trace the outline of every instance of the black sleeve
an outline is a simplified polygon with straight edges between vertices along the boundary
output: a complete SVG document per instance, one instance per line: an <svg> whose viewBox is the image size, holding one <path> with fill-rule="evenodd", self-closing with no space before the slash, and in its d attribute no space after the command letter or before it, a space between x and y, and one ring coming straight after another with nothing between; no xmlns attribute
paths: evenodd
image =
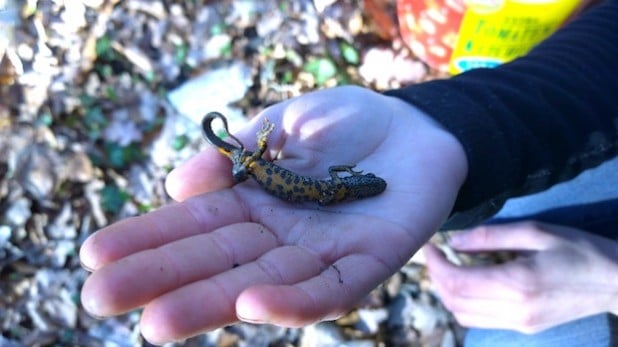
<svg viewBox="0 0 618 347"><path fill-rule="evenodd" d="M585 169L593 167L616 155L618 144L618 0L610 0L587 11L539 45L526 56L496 68L473 70L446 80L438 80L389 91L385 94L400 98L420 108L438 121L457 137L464 147L469 165L468 176L458 196L449 228L463 228L479 222L497 211L509 197L533 193L545 189L558 182L572 178Z"/></svg>

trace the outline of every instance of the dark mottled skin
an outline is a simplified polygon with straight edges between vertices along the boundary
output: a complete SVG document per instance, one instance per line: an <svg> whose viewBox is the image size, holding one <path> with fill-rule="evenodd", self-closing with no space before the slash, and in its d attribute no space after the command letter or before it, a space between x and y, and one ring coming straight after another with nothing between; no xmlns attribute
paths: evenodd
<svg viewBox="0 0 618 347"><path fill-rule="evenodd" d="M245 180L250 176L269 193L282 199L293 202L316 201L321 205L325 205L350 200L360 199L377 195L383 192L387 186L385 180L372 174L362 174L362 171L353 171L354 166L345 165L329 167L330 179L323 180L300 175L261 158L267 146L267 136L274 128L273 124L265 121L263 127L257 134L258 151L254 152L247 151L238 139L229 134L226 121L223 115L217 112L211 112L206 115L202 122L204 136L207 141L217 147L220 152L230 158L233 164L232 174L236 182L240 182ZM212 122L216 119L222 119L227 135L239 146L234 146L220 139L212 129ZM349 176L339 177L338 172L347 172Z"/></svg>

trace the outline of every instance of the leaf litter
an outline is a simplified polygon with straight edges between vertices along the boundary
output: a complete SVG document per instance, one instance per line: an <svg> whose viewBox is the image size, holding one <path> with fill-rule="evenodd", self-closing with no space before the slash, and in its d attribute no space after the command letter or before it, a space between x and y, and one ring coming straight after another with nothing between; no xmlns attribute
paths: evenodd
<svg viewBox="0 0 618 347"><path fill-rule="evenodd" d="M198 125L202 115L215 108L232 116L232 129L236 129L266 106L316 89L354 83L380 91L443 76L427 68L402 43L397 34L395 0L194 1L146 0L17 1L0 0L0 225L0 346L148 346L139 333L139 312L102 320L91 318L81 307L78 293L88 273L79 266L78 247L95 230L120 219L149 211L170 202L163 185L167 172L204 148ZM422 263L413 260L374 291L355 310L333 322L324 322L300 329L243 324L223 328L169 346L457 346L463 333L434 295Z"/></svg>

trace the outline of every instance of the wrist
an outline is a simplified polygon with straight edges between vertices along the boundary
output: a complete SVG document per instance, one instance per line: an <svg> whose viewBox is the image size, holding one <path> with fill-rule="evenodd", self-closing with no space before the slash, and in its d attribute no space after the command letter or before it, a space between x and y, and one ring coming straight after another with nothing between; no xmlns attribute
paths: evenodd
<svg viewBox="0 0 618 347"><path fill-rule="evenodd" d="M425 162L422 167L433 174L436 185L443 186L444 192L452 194L453 204L468 175L468 159L463 145L460 140L429 114L413 105L396 97L390 97L394 110L394 114L401 118L394 121L396 129L390 130L393 132L402 131L406 133L404 137L409 139L411 146L408 150L413 151L422 151L427 154L433 152L435 154L426 156L432 162ZM409 123L409 126L401 126L405 123ZM451 204L448 212L450 212Z"/></svg>

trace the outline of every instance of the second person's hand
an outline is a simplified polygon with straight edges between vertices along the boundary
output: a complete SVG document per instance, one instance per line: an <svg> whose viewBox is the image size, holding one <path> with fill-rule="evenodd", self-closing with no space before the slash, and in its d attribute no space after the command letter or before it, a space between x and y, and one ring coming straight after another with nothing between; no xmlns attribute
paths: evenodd
<svg viewBox="0 0 618 347"><path fill-rule="evenodd" d="M480 328L515 330L526 333L534 333L576 319L605 312L618 312L618 242L569 227L530 221L505 224L481 226L470 231L457 234L452 238L452 245L456 250L464 252L492 252L508 250L517 253L516 259L500 264L458 267L451 263L434 247L428 245L426 249L427 263L433 283L446 306L463 326Z"/></svg>

